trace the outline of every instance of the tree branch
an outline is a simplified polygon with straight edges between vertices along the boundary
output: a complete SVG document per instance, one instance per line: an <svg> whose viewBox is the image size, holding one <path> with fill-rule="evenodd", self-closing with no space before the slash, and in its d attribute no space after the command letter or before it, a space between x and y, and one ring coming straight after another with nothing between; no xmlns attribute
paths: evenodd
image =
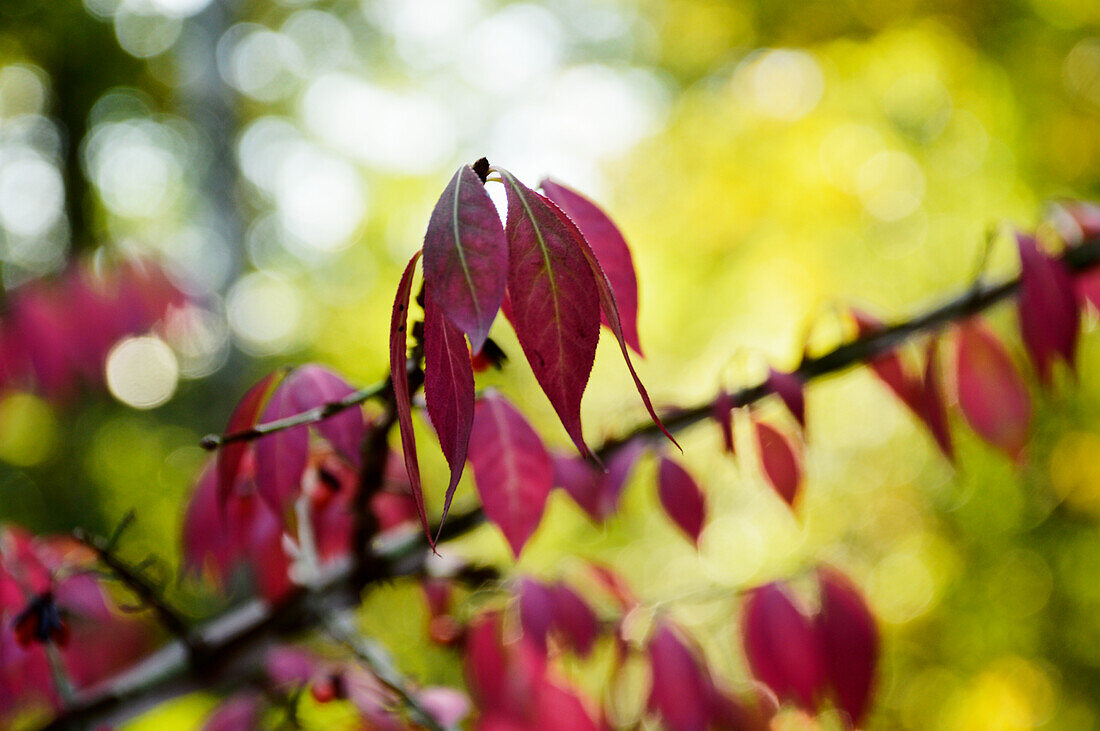
<svg viewBox="0 0 1100 731"><path fill-rule="evenodd" d="M98 723L116 723L135 716L170 698L247 677L250 670L259 666L268 648L323 625L329 613L355 606L361 601L356 566L350 557L326 567L320 580L310 590L300 589L276 608L256 599L195 629L193 634L209 651L201 662L189 656L185 645L177 639L125 672L77 694L76 703L46 727L51 729L88 728ZM795 372L807 382L851 368L900 345L908 338L974 315L1009 298L1021 285L1018 278L994 285L979 285L925 313L846 343L823 355L805 359ZM413 576L422 573L429 550L425 535L419 532L394 538L371 549L372 558L382 567L379 577ZM1100 240L1094 240L1068 250L1064 258L1070 269L1079 272L1100 264ZM440 540L450 540L469 532L484 522L484 514L479 508L452 516L440 533ZM669 430L682 430L710 417L711 400L670 414L663 420ZM658 436L658 428L649 421L623 436L605 443L596 452L603 457L634 438ZM763 382L736 392L731 398L737 406L747 406L771 393Z"/></svg>

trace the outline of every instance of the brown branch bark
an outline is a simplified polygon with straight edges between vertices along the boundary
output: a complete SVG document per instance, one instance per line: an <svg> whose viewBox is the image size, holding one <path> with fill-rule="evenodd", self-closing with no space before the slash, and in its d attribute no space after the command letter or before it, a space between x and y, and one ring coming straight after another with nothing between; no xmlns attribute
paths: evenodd
<svg viewBox="0 0 1100 731"><path fill-rule="evenodd" d="M362 586L356 564L350 559L328 567L322 579L307 590L302 588L282 605L271 607L258 599L228 612L193 630L193 636L209 650L196 659L181 641L173 641L131 669L78 694L75 704L53 721L47 729L89 728L101 723L116 723L133 717L166 700L204 688L225 686L248 676L261 663L267 648L323 626L327 614L359 604ZM796 372L807 382L852 368L897 346L914 335L935 330L977 314L1011 297L1021 285L1018 278L992 285L977 284L964 293L913 318L842 345L821 356L805 359ZM419 533L370 550L371 561L377 563L379 577L411 576L421 573L430 550L425 536ZM662 419L669 430L682 430L710 417L711 400L670 413ZM1100 264L1100 239L1068 250L1064 259L1071 270L1082 271ZM471 531L485 521L481 508L453 516L440 532L440 540L449 540ZM602 457L634 438L656 438L660 431L649 421L617 439L608 441L597 450ZM732 394L735 405L746 406L770 395L765 384L759 383Z"/></svg>

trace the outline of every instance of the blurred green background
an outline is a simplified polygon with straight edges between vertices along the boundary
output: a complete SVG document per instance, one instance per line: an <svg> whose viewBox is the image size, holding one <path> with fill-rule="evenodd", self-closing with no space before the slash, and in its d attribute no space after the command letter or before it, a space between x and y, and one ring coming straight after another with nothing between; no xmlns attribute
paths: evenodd
<svg viewBox="0 0 1100 731"><path fill-rule="evenodd" d="M107 534L130 507L139 512L123 551L135 561L152 554L174 575L183 509L205 454L196 446L202 434L219 430L247 385L280 363L325 362L362 385L384 376L388 313L400 269L422 239L431 207L456 165L484 155L533 184L547 173L593 196L615 217L633 247L640 283L641 374L658 404L691 404L758 378L765 362L793 368L808 333L815 349L840 338L837 307L854 303L894 320L968 287L988 232L1003 225L1034 226L1049 199L1095 196L1100 179L1100 5L1093 0L808 0L555 0L542 2L463 0L6 0L0 6L0 254L5 287L59 271L69 257L104 250L156 253L209 309L193 332L173 345L178 379L153 360L133 363L129 380L159 390L138 410L127 392L89 393L63 407L20 392L0 397L0 518L45 533L83 526ZM949 729L1094 728L1100 717L1100 337L1085 334L1077 375L1034 397L1038 411L1026 460L1019 469L954 421L959 461L949 466L917 423L866 370L816 383L809 391L805 495L796 517L768 490L751 458L724 457L716 428L701 425L684 435L685 461L707 491L712 513L697 553L659 511L650 458L635 471L619 515L597 527L560 491L514 570L570 579L590 557L617 567L654 610L669 611L702 642L719 675L742 688L747 678L737 639L734 591L831 561L857 579L880 620L886 641L872 728ZM404 670L428 683L460 683L458 657L426 643L424 605L412 582L374 591L362 612L363 626L390 646ZM604 339L583 408L592 442L645 421L615 348ZM478 381L504 390L557 447L569 444L506 326L493 332L516 365ZM606 688L607 654L566 669L628 722L641 708L644 681ZM513 570L504 540L485 526L447 550ZM152 715L133 728L190 728L215 699L193 696ZM425 430L421 449L432 511L440 509L445 465ZM172 582L171 595L196 615L217 611L220 601L194 583ZM1015 273L1014 247L999 235L986 270L994 277ZM1017 357L1021 352L1011 312L1002 307L991 317ZM466 477L455 509L477 502ZM785 727L813 727L814 721L791 714Z"/></svg>

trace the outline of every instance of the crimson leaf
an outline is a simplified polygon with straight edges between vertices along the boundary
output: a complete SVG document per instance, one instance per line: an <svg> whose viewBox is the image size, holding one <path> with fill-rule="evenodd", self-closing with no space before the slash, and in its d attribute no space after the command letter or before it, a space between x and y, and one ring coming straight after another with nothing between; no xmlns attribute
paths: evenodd
<svg viewBox="0 0 1100 731"><path fill-rule="evenodd" d="M607 275L620 310L624 339L639 355L643 355L637 331L638 307L638 283L630 250L624 238L614 223L594 202L572 189L549 179L544 179L540 185L547 197L572 219L592 249L600 265ZM601 312L601 320L605 326L612 328L607 313Z"/></svg>
<svg viewBox="0 0 1100 731"><path fill-rule="evenodd" d="M271 372L250 388L234 409L226 428L227 433L237 432L254 426L264 404L274 385L285 375L286 371L281 369ZM217 461L218 489L218 502L223 506L237 480L242 458L249 447L248 441L241 440L224 445L219 451Z"/></svg>
<svg viewBox="0 0 1100 731"><path fill-rule="evenodd" d="M404 459L412 493L415 499L418 516L430 544L434 548L434 539L430 532L426 513L418 463L411 414L411 401L408 384L407 355L407 319L415 266L422 253L418 251L409 261L399 283L391 316L390 335L390 374L402 443Z"/></svg>
<svg viewBox="0 0 1100 731"><path fill-rule="evenodd" d="M462 332L444 317L442 309L429 298L425 305L424 336L425 370L424 392L428 414L439 438L441 447L450 467L450 478L439 528L446 518L457 485L465 464L474 414L474 381L470 357Z"/></svg>
<svg viewBox="0 0 1100 731"><path fill-rule="evenodd" d="M667 515L697 544L706 518L706 504L704 496L694 479L681 465L666 457L661 457L658 473L658 492L661 503Z"/></svg>
<svg viewBox="0 0 1100 731"><path fill-rule="evenodd" d="M442 307L448 320L469 337L473 352L480 352L504 295L508 265L508 247L497 211L479 178L470 166L466 165L457 171L438 201L431 216L423 248L425 289L428 299Z"/></svg>

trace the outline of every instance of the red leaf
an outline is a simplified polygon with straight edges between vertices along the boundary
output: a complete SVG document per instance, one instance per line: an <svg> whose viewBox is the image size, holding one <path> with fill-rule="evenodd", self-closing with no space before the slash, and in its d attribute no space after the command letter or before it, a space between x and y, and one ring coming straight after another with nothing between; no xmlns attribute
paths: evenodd
<svg viewBox="0 0 1100 731"><path fill-rule="evenodd" d="M937 444L949 460L953 459L953 448L938 365L938 348L936 339L932 337L927 344L925 369L921 392L920 411L919 415L928 427Z"/></svg>
<svg viewBox="0 0 1100 731"><path fill-rule="evenodd" d="M573 221L588 243L608 278L622 317L623 336L627 343L639 356L643 355L637 331L638 307L638 285L631 252L622 234L606 214L592 201L570 188L545 178L540 185L548 198L552 201ZM601 311L601 321L605 326L612 328L607 314Z"/></svg>
<svg viewBox="0 0 1100 731"><path fill-rule="evenodd" d="M499 394L489 393L476 403L470 443L469 460L474 472L475 481L487 518L501 528L515 556L519 555L524 545L539 524L553 480L553 464L538 435L515 408Z"/></svg>
<svg viewBox="0 0 1100 731"><path fill-rule="evenodd" d="M732 411L736 404L731 395L723 388L718 394L711 406L711 417L718 422L722 432L723 444L727 453L735 455L735 445L732 424Z"/></svg>
<svg viewBox="0 0 1100 731"><path fill-rule="evenodd" d="M773 488L787 504L793 506L801 484L802 474L800 459L791 441L779 431L765 422L754 421L757 445L763 474Z"/></svg>
<svg viewBox="0 0 1100 731"><path fill-rule="evenodd" d="M920 379L905 365L896 351L891 350L875 356L868 361L868 365L872 370L894 393L899 399L915 413L920 414L921 388ZM865 337L884 328L883 324L871 315L853 308L851 313L857 325L860 337Z"/></svg>
<svg viewBox="0 0 1100 731"><path fill-rule="evenodd" d="M569 587L559 582L551 588L551 601L554 627L564 637L568 644L578 655L587 656L591 651L598 633L598 619L587 603Z"/></svg>
<svg viewBox="0 0 1100 731"><path fill-rule="evenodd" d="M825 685L822 642L820 636L808 617L797 608L780 584L771 583L751 591L744 602L742 621L742 636L745 653L753 675L768 686L782 699L792 699L812 713L816 708L818 700Z"/></svg>
<svg viewBox="0 0 1100 731"><path fill-rule="evenodd" d="M692 477L683 467L667 457L661 457L658 475L658 492L661 503L669 517L698 545L699 538L706 519L706 504L705 497Z"/></svg>
<svg viewBox="0 0 1100 731"><path fill-rule="evenodd" d="M1080 314L1071 277L1063 262L1042 252L1032 237L1017 233L1017 242L1021 263L1020 287L1017 299L1017 307L1022 337L1029 355L1043 383L1050 384L1052 360L1060 356L1073 370L1079 328Z"/></svg>
<svg viewBox="0 0 1100 731"><path fill-rule="evenodd" d="M600 298L596 280L585 258L583 238L553 204L518 181L508 171L500 170L508 198L506 233L509 250L508 295L511 311L505 310L534 374L580 453L585 456L591 454L583 438L580 411L581 400L591 372L599 333Z"/></svg>
<svg viewBox="0 0 1100 731"><path fill-rule="evenodd" d="M425 369L424 391L428 415L439 439L441 447L450 467L450 477L440 523L441 530L449 510L453 496L465 465L474 413L474 381L469 351L461 332L444 317L442 310L430 298L425 304L424 337Z"/></svg>
<svg viewBox="0 0 1100 731"><path fill-rule="evenodd" d="M805 407L802 378L794 373L786 373L778 371L773 368L769 368L769 374L765 384L768 390L777 395L802 427L805 428Z"/></svg>
<svg viewBox="0 0 1100 731"><path fill-rule="evenodd" d="M421 525L429 542L434 551L434 539L431 534L426 513L411 417L411 400L408 385L407 358L407 319L415 265L421 254L419 250L410 260L404 271L398 287L391 317L390 334L390 375L393 389L406 469Z"/></svg>
<svg viewBox="0 0 1100 731"><path fill-rule="evenodd" d="M266 435L256 440L254 447L256 470L256 484L258 492L278 515L282 515L300 493L302 476L307 464L309 448L309 427L303 424ZM263 411L261 421L268 422L295 415L300 411L293 390L289 385L293 379L293 373L273 391Z"/></svg>
<svg viewBox="0 0 1100 731"><path fill-rule="evenodd" d="M467 164L456 172L434 208L423 247L425 291L428 301L439 304L450 323L469 336L472 350L476 353L480 351L503 299L508 269L508 247L497 211L476 173Z"/></svg>
<svg viewBox="0 0 1100 731"><path fill-rule="evenodd" d="M622 491L637 459L646 451L646 443L642 440L632 440L615 451L607 461L607 473L580 458L554 455L554 485L562 487L595 521L602 522L617 510Z"/></svg>
<svg viewBox="0 0 1100 731"><path fill-rule="evenodd" d="M488 612L474 619L469 626L465 647L464 665L469 689L479 709L485 712L494 711L502 715L522 718L531 712L535 695L545 673L545 661L528 641L522 640L507 643L503 641L500 614L495 612Z"/></svg>
<svg viewBox="0 0 1100 731"><path fill-rule="evenodd" d="M282 387L289 389L291 397L298 411L306 411L344 398L355 391L343 378L330 370L317 364L306 364L294 370ZM360 449L365 430L362 412L358 407L353 407L317 422L316 429L349 463L358 468L360 460Z"/></svg>
<svg viewBox="0 0 1100 731"><path fill-rule="evenodd" d="M1024 381L1000 341L979 319L973 319L959 324L955 329L956 357L955 364L959 406L965 418L975 432L986 441L1001 449L1014 459L1019 459L1026 444L1031 414L1031 400Z"/></svg>
<svg viewBox="0 0 1100 731"><path fill-rule="evenodd" d="M816 621L824 649L825 666L836 694L838 706L848 714L853 724L858 725L868 710L879 652L879 636L875 620L859 590L851 581L834 569L822 567L817 571L821 594L821 609Z"/></svg>
<svg viewBox="0 0 1100 731"><path fill-rule="evenodd" d="M588 566L591 575L603 589L615 599L625 613L635 608L639 603L626 581L619 574L609 567L593 563Z"/></svg>
<svg viewBox="0 0 1100 731"><path fill-rule="evenodd" d="M668 728L674 731L705 731L709 726L714 705L712 701L713 689L711 680L701 660L669 625L661 623L657 625L647 647L652 675L652 683L648 704L650 709L660 714Z"/></svg>
<svg viewBox="0 0 1100 731"><path fill-rule="evenodd" d="M637 391L652 420L667 438L682 452L682 448L667 429L656 413L649 396L634 368L623 332L623 328L617 302L609 280L591 248L572 220L549 200L543 199L554 211L563 223L572 233L581 248L594 276L600 303L600 310L606 317L608 326L615 336Z"/></svg>
<svg viewBox="0 0 1100 731"><path fill-rule="evenodd" d="M256 424L260 412L273 387L286 374L285 370L280 369L270 373L250 388L234 409L226 427L226 432L231 433L250 428ZM250 445L247 441L236 441L221 447L217 457L218 493L219 502L223 504L235 485L242 458Z"/></svg>

